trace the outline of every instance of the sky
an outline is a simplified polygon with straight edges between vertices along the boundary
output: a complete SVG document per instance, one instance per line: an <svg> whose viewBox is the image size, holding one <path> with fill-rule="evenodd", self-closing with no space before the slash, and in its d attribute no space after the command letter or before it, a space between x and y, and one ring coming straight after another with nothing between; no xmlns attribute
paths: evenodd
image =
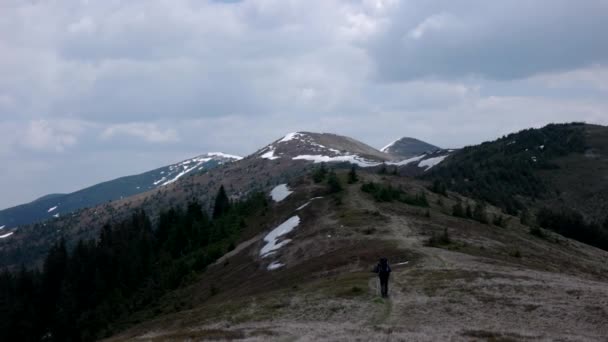
<svg viewBox="0 0 608 342"><path fill-rule="evenodd" d="M81 1L63 0L0 0L0 209L27 202L48 193L66 193L103 181L156 168L210 151L247 155L291 131L330 132L350 136L378 148L399 137L411 136L445 148L481 143L527 127L539 127L552 122L580 121L608 125L608 0L534 0L463 0L243 0L127 0Z"/></svg>

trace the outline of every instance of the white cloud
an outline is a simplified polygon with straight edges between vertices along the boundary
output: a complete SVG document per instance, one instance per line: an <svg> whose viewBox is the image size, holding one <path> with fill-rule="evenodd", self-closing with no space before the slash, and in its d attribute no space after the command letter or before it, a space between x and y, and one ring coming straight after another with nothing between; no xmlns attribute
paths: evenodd
<svg viewBox="0 0 608 342"><path fill-rule="evenodd" d="M93 33L96 29L96 26L93 20L88 16L84 16L86 17L83 17L79 20L73 23L68 26L68 30L70 33L77 34L89 34Z"/></svg>
<svg viewBox="0 0 608 342"><path fill-rule="evenodd" d="M118 176L138 169L134 165L161 166L166 156L188 156L214 150L245 155L290 131L309 130L347 134L379 147L387 144L386 137L414 136L442 146L458 146L490 139L509 131L554 121L586 120L607 125L608 47L597 33L606 31L607 8L604 1L537 0L532 2L424 0L283 0L227 1L155 0L99 1L65 0L60 2L0 0L0 155L17 169L43 157L52 157L38 174L58 179L54 184L70 185L77 172L53 167L92 156L86 165L113 165L113 169L99 168L98 177ZM26 176L15 183L14 175L0 178L0 190L14 194L29 186ZM124 156L139 156L138 162L122 170ZM28 175L35 178L36 167Z"/></svg>
<svg viewBox="0 0 608 342"><path fill-rule="evenodd" d="M126 124L111 125L102 131L101 138L105 140L111 139L117 136L129 136L141 139L147 142L154 143L162 143L175 142L180 141L176 130L171 128L162 129L155 124L149 123L130 123Z"/></svg>
<svg viewBox="0 0 608 342"><path fill-rule="evenodd" d="M441 13L437 14L433 14L425 19L408 33L409 37L415 39L419 39L429 32L438 31L445 29L449 25L450 21L455 21L454 17L447 13Z"/></svg>
<svg viewBox="0 0 608 342"><path fill-rule="evenodd" d="M78 137L82 130L81 125L75 122L63 121L55 123L44 120L30 121L21 139L21 143L24 147L35 150L61 152L66 148L72 146L77 143Z"/></svg>

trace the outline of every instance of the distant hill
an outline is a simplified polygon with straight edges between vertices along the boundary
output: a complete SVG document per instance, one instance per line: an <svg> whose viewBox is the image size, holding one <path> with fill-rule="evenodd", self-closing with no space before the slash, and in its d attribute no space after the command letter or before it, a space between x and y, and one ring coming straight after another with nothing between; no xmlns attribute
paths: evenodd
<svg viewBox="0 0 608 342"><path fill-rule="evenodd" d="M440 165L420 177L444 184L448 189L501 207L510 214L543 213L538 221L540 225L592 244L608 246L608 169L608 127L578 123L564 124L551 124L539 129L528 129L508 135L494 141L467 147L455 152Z"/></svg>
<svg viewBox="0 0 608 342"><path fill-rule="evenodd" d="M207 171L225 163L240 159L240 157L219 153L210 153L163 167L137 175L123 177L102 183L68 194L50 194L37 199L29 203L6 209L0 211L0 226L11 228L58 217L69 214L79 209L91 207L111 201L129 197L170 184L188 174Z"/></svg>
<svg viewBox="0 0 608 342"><path fill-rule="evenodd" d="M417 139L409 137L404 137L387 145L381 149L381 151L392 155L407 158L420 155L426 153L434 152L441 149L441 148Z"/></svg>
<svg viewBox="0 0 608 342"><path fill-rule="evenodd" d="M224 185L231 200L238 200L254 191L265 190L274 184L287 182L322 164L332 168L349 168L353 164L376 171L386 166L388 172L411 176L426 172L442 162L449 154L446 150L405 159L390 155L352 138L328 133L294 132L276 140L252 154L242 159L230 158L220 162L215 159L222 156L202 156L144 174L132 177L128 177L105 183L69 195L70 203L57 197L8 210L13 216L36 223L20 225L18 229L13 229L14 224L8 223L4 234L13 234L3 239L0 234L0 266L14 266L20 264L38 264L50 246L58 239L65 238L69 244L75 244L78 240L94 237L105 223L118 221L128 218L135 209L144 209L155 221L159 212L173 206L183 207L194 198L209 208L220 185ZM82 201L82 193L95 195L93 201Z"/></svg>

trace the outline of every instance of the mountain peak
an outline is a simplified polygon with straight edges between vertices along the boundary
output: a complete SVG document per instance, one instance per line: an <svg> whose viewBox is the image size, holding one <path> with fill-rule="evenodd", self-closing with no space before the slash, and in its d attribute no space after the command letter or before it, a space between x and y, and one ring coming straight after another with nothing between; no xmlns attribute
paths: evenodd
<svg viewBox="0 0 608 342"><path fill-rule="evenodd" d="M317 162L349 162L365 166L375 165L382 162L391 160L390 157L372 147L354 139L348 137L330 133L298 132L292 132L277 140L258 151L253 155L261 158L273 160L281 158L286 158L296 160L307 160Z"/></svg>
<svg viewBox="0 0 608 342"><path fill-rule="evenodd" d="M403 137L398 139L383 147L380 151L396 156L401 157L411 157L419 155L424 153L433 152L442 149L436 146L412 137Z"/></svg>

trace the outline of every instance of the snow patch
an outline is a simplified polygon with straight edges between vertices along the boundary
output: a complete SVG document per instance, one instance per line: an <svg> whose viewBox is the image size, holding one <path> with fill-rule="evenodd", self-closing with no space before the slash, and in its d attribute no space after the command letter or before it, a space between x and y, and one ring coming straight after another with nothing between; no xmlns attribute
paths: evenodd
<svg viewBox="0 0 608 342"><path fill-rule="evenodd" d="M55 218L59 218L60 216L60 214L58 213L52 216Z"/></svg>
<svg viewBox="0 0 608 342"><path fill-rule="evenodd" d="M401 139L397 139L393 141L392 142L385 146L381 149L380 150L381 152L385 152L385 154L387 150L391 147L398 141Z"/></svg>
<svg viewBox="0 0 608 342"><path fill-rule="evenodd" d="M421 161L418 165L418 167L426 167L426 170L424 171L427 171L438 164L442 162L448 155L443 155L445 156L441 156L427 159Z"/></svg>
<svg viewBox="0 0 608 342"><path fill-rule="evenodd" d="M290 218L286 221L274 229L269 233L262 239L267 243L261 248L260 253L261 257L264 258L274 253L278 249L287 244L292 240L288 239L284 239L282 242L277 242L278 238L292 231L300 223L300 219L297 215Z"/></svg>
<svg viewBox="0 0 608 342"><path fill-rule="evenodd" d="M371 167L380 165L381 163L367 160L355 155L336 156L312 155L302 155L291 158L294 160L307 160L312 161L315 163L319 163L326 162L324 163L333 162L348 162L352 164L355 164L361 167Z"/></svg>
<svg viewBox="0 0 608 342"><path fill-rule="evenodd" d="M290 195L290 194L294 192L288 189L287 184L281 184L272 189L271 193L270 193L272 198L275 202L279 202L281 201Z"/></svg>
<svg viewBox="0 0 608 342"><path fill-rule="evenodd" d="M7 226L4 225L0 226L0 230L4 229L4 228Z"/></svg>
<svg viewBox="0 0 608 342"><path fill-rule="evenodd" d="M162 178L152 183L155 185L157 185L165 181L166 181L166 177L162 177Z"/></svg>
<svg viewBox="0 0 608 342"><path fill-rule="evenodd" d="M298 211L304 208L309 205L312 201L316 199L320 199L324 197L314 197L304 204L296 209L296 211Z"/></svg>
<svg viewBox="0 0 608 342"><path fill-rule="evenodd" d="M397 162L390 162L386 164L390 165L403 166L418 161L422 159L427 155L425 154L423 154L421 155L407 159Z"/></svg>
<svg viewBox="0 0 608 342"><path fill-rule="evenodd" d="M284 266L285 265L277 261L274 261L276 262L272 262L269 266L268 264L267 270L271 271L274 270L275 270Z"/></svg>
<svg viewBox="0 0 608 342"><path fill-rule="evenodd" d="M280 158L278 156L274 156L274 148L269 148L269 150L265 153L261 155L261 157L267 159L272 160Z"/></svg>
<svg viewBox="0 0 608 342"><path fill-rule="evenodd" d="M53 206L55 207L51 207L50 210L49 208L47 212L49 213L57 209L59 207L57 206Z"/></svg>
<svg viewBox="0 0 608 342"><path fill-rule="evenodd" d="M244 158L242 157L228 154L220 152L210 152L206 155L213 156L227 158L231 159L240 160Z"/></svg>
<svg viewBox="0 0 608 342"><path fill-rule="evenodd" d="M12 235L13 235L14 232L9 232L9 233L2 235L0 235L0 239L3 239L8 237Z"/></svg>
<svg viewBox="0 0 608 342"><path fill-rule="evenodd" d="M295 139L301 136L302 134L298 132L291 132L293 133L289 133L282 138L282 139L278 141L278 143L287 142Z"/></svg>
<svg viewBox="0 0 608 342"><path fill-rule="evenodd" d="M540 145L539 147L542 151L545 147L545 145Z"/></svg>

